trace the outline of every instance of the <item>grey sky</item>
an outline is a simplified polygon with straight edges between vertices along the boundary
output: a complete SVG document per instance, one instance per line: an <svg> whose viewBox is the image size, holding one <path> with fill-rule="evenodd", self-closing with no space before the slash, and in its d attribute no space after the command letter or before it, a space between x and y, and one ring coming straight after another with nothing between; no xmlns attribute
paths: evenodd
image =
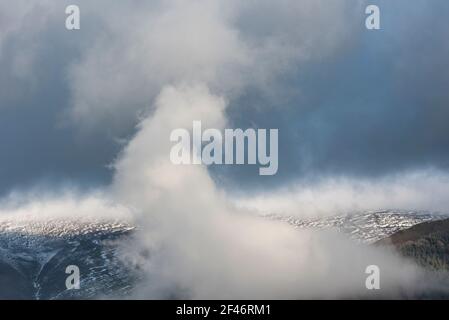
<svg viewBox="0 0 449 320"><path fill-rule="evenodd" d="M113 162L121 148L121 139L126 141L133 132L140 113L151 112L151 105L162 86L178 81L206 81L214 91L228 96L230 106L227 111L231 125L244 128L251 126L280 129L279 175L270 178L258 176L256 167L213 168L216 178L227 184L244 188L256 185L278 185L288 181L326 175L338 175L379 177L391 173L430 166L445 170L449 168L449 63L449 3L443 0L421 1L371 1L380 5L382 16L380 32L364 30L364 1L288 1L276 8L269 2L262 2L255 11L252 5L231 4L206 8L207 19L193 6L184 8L185 18L158 1L149 5L139 1L106 6L104 0L92 3L79 1L82 13L82 29L77 33L64 30L64 2L39 1L32 5L20 0L15 4L1 0L0 29L0 190L1 195L15 188L27 188L40 182L94 185L108 183L113 172L106 166ZM184 24L191 25L190 35L204 28L196 40L199 46L174 38ZM167 38L157 37L160 32Z"/></svg>

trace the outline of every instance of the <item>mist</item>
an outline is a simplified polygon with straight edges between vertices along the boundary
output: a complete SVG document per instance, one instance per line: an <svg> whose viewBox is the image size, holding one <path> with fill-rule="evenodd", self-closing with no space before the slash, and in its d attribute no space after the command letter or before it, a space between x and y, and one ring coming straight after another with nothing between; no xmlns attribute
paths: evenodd
<svg viewBox="0 0 449 320"><path fill-rule="evenodd" d="M225 192L216 187L205 166L176 166L171 163L168 156L170 145L159 137L168 137L171 128L186 127L194 119L202 114L207 105L207 118L201 118L206 126L222 127L225 123L223 100L213 95L204 86L184 87L177 88L170 87L163 90L157 101L155 114L141 123L139 131L122 153L115 166L116 174L112 188L114 197L138 209L137 224L142 227L133 246L136 257L132 258L132 249L128 248L127 257L136 260L142 250L149 252L149 260L142 262L146 281L136 288L136 296L140 298L191 298L195 299L242 298L337 298L370 296L403 297L405 291L411 295L422 288L423 271L385 249L358 245L338 234L327 232L298 231L289 226L254 215L254 211L238 208ZM365 268L372 263L380 266L384 283L382 293L368 294L364 285ZM308 211L305 207L295 206L298 212ZM337 207L331 201L328 208Z"/></svg>

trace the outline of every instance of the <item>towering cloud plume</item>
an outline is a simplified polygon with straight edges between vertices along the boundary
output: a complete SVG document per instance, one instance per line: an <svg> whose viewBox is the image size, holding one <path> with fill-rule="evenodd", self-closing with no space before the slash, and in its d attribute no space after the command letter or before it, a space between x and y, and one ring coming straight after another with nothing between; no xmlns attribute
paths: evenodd
<svg viewBox="0 0 449 320"><path fill-rule="evenodd" d="M205 86L182 87L176 88L170 87L163 90L157 100L154 114L140 124L138 133L124 150L116 165L117 174L113 186L115 198L139 210L138 224L142 229L136 240L135 255L144 250L149 251L149 258L142 266L146 272L146 280L136 293L139 297L160 298L174 297L195 298L286 298L362 296L367 293L364 284L365 268L373 261L381 266L385 283L383 295L394 296L404 289L411 293L420 274L419 270L389 253L373 248L362 248L335 234L300 232L286 225L253 216L251 212L241 209L236 209L226 195L217 188L204 165L178 166L172 164L169 158L170 146L167 142L171 130L180 127L188 127L192 120L201 117L206 126L223 127L225 123L223 99L212 95Z"/></svg>

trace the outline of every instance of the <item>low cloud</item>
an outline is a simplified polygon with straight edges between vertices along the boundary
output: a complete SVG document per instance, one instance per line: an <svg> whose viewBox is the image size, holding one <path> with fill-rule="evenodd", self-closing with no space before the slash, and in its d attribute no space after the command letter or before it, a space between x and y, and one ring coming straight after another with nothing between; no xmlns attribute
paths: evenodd
<svg viewBox="0 0 449 320"><path fill-rule="evenodd" d="M260 213L303 217L332 215L337 214L347 214L376 209L392 209L432 211L436 213L448 214L449 202L449 177L446 172L434 169L428 169L405 172L400 174L384 176L376 179L356 177L357 178L341 177L322 178L318 181L295 183L276 189L272 189L268 192L259 192L252 196L246 194L240 197L237 193L235 202L237 206L254 210Z"/></svg>
<svg viewBox="0 0 449 320"><path fill-rule="evenodd" d="M136 135L125 149L116 164L117 174L112 188L116 198L138 209L137 221L142 230L137 236L135 246L135 255L144 250L148 250L150 258L142 266L146 273L145 281L135 289L137 297L154 298L176 297L201 299L208 298L336 298L364 296L403 297L403 291L411 295L420 290L419 281L423 275L420 270L392 253L379 248L358 246L339 234L298 230L278 222L266 220L254 215L253 211L237 208L227 194L217 189L206 167L202 166L177 166L172 164L168 156L170 145L160 137L168 137L171 129L179 127L188 127L192 120L202 115L204 105L208 106L207 119L202 119L205 124L220 127L225 123L222 100L202 86L188 87L164 89L157 101L155 114L142 122ZM384 283L383 292L369 295L364 285L365 268L372 263L380 266Z"/></svg>

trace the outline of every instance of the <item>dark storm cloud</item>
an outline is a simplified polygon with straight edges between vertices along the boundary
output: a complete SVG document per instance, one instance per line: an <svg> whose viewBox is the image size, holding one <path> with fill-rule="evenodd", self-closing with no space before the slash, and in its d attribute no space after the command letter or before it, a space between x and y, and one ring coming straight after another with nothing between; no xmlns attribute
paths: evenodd
<svg viewBox="0 0 449 320"><path fill-rule="evenodd" d="M110 171L107 167L120 147L104 129L86 138L64 120L64 111L70 107L68 98L70 94L67 76L67 67L80 56L80 47L76 42L89 43L89 39L83 35L72 34L69 38L64 28L64 15L51 16L46 8L38 5L30 9L17 30L4 39L0 57L0 196L14 189L28 188L38 184L55 185L71 183L79 185L89 185L103 183L109 180ZM53 5L53 9L64 12L64 4ZM45 23L37 22L49 18ZM37 32L34 26L41 28Z"/></svg>
<svg viewBox="0 0 449 320"><path fill-rule="evenodd" d="M234 103L248 105L243 114L236 108L230 110L231 116L238 126L250 126L254 123L261 127L280 128L280 140L279 171L276 177L267 179L241 168L225 168L226 174L247 175L243 182L266 187L268 183L279 183L293 178L305 180L328 175L352 175L374 177L410 170L434 167L445 170L449 168L449 21L447 17L449 6L447 1L376 1L381 10L381 31L365 30L341 51L329 59L311 63L301 68L294 74L280 80L286 95L277 102L279 108L270 108L277 100L271 101L261 92L255 92Z"/></svg>
<svg viewBox="0 0 449 320"><path fill-rule="evenodd" d="M256 46L268 35L283 45L293 40L301 43L304 34L312 32L314 37L322 37L322 45L336 39L343 43L333 54L315 58L305 63L293 61L269 83L269 90L259 83L245 86L242 92L230 99L229 118L233 127L279 128L279 171L275 177L259 177L256 167L213 168L215 178L245 185L279 183L289 179L308 178L318 175L358 175L377 176L409 169L431 166L447 169L449 165L449 93L449 19L449 3L444 0L404 1L371 1L380 5L382 31L364 31L364 5L354 21L354 15L342 16L348 20L339 21L340 15L334 19L350 31L349 36L331 33L321 34L320 28L307 29L312 23L275 25L279 19L298 20L281 10L274 12L266 3L254 11L244 7L233 23L244 43ZM141 64L131 64L138 88L108 95L108 80L115 74L130 76L128 61L94 79L102 96L87 97L87 101L115 103L123 110L115 114L115 110L89 105L78 125L100 113L106 120L95 125L93 132L86 133L66 122L65 116L73 106L74 91L68 69L95 48L95 43L106 44L112 41L103 36L102 29L92 32L103 20L94 20L89 6L84 10L82 31L67 36L64 26L64 3L49 6L55 11L45 23L33 21L40 18L39 12L32 11L20 26L18 34L1 37L0 74L0 192L31 184L42 179L72 179L78 182L99 183L108 181L112 173L105 166L112 162L120 148L115 139L134 132L135 120L116 126L113 121L134 117L139 107L122 106L124 101L143 105L148 97L138 91L147 91L142 83L154 84L153 72L148 79L140 74ZM270 47L261 47L266 50L257 63L268 70L288 57L291 52L265 63L273 55ZM89 67L76 74L78 79L89 80ZM108 60L101 53L87 61L100 62ZM201 52L186 51L185 59L193 59ZM123 40L134 29L123 24ZM128 42L105 48L112 52ZM342 2L343 12L349 11L348 2ZM212 69L222 61L211 59ZM181 75L190 77L190 69L186 68ZM33 33L34 25L43 25L42 29ZM334 16L323 16L321 25ZM78 98L90 91L83 87ZM31 74L24 71L30 64L33 70ZM297 50L294 46L285 46L286 50ZM157 74L164 74L164 60L163 65ZM105 7L104 18L110 10ZM273 11L271 19L265 16ZM162 76L169 80L172 74ZM266 76L262 71L258 78ZM129 108L132 112L124 116Z"/></svg>

